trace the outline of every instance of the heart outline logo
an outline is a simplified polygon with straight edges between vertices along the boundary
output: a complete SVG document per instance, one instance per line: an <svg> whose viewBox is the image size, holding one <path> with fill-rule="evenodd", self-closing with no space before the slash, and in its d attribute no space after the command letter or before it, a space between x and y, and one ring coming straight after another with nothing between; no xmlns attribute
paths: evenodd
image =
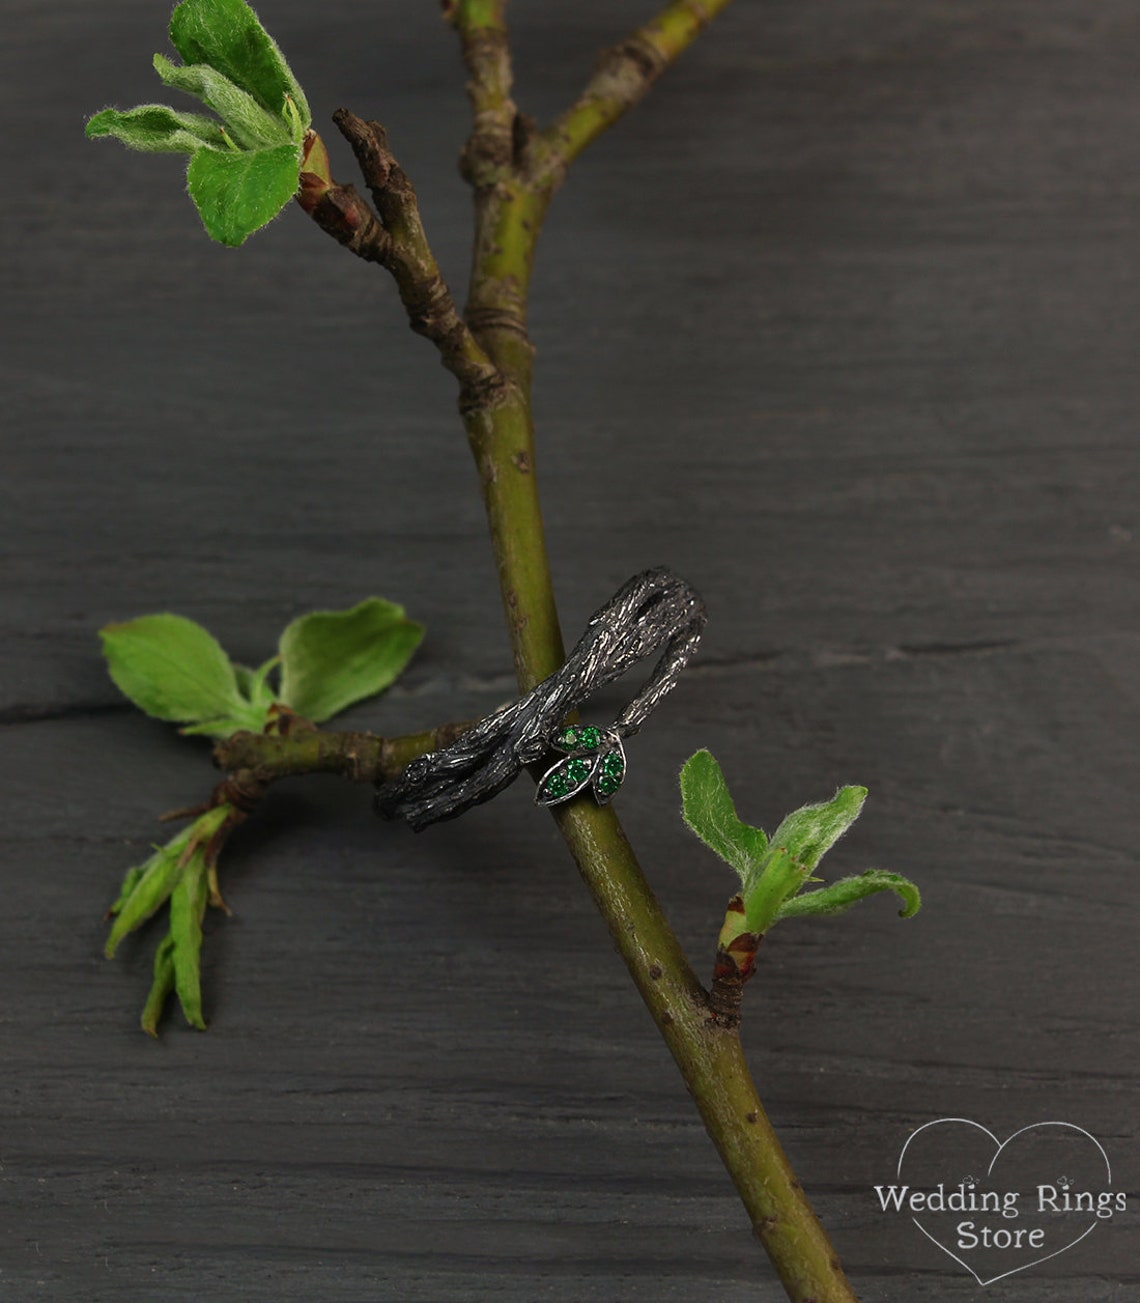
<svg viewBox="0 0 1140 1303"><path fill-rule="evenodd" d="M991 1175L994 1167L1003 1152L1016 1139L1027 1132L1046 1127L1057 1127L1076 1132L1092 1141L1104 1161L1108 1185L1112 1182L1110 1161L1106 1152L1098 1140L1083 1128L1071 1123L1057 1121L1039 1122L1021 1128L1002 1141L989 1129L970 1119L948 1116L926 1123L911 1134L901 1149L896 1169L896 1179L901 1179L903 1162L908 1148L917 1136L932 1127L947 1123L966 1125L976 1128L993 1142L995 1151L986 1173L987 1177ZM913 1224L935 1245L970 1273L982 1288L1058 1256L1077 1245L1096 1228L1098 1221L1095 1215L1091 1224L1070 1242L1062 1247L990 1278L983 1280L968 1263L943 1244L916 1217L912 1215Z"/></svg>

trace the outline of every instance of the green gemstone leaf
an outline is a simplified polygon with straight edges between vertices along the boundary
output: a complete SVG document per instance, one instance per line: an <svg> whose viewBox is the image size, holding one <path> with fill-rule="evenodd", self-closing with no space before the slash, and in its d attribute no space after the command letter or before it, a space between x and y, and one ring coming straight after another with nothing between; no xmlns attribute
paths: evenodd
<svg viewBox="0 0 1140 1303"><path fill-rule="evenodd" d="M371 598L348 610L313 612L298 618L285 629L278 643L282 662L280 700L306 719L320 723L354 703L384 690L399 676L423 638L423 626L406 618L403 606L377 598Z"/></svg>
<svg viewBox="0 0 1140 1303"><path fill-rule="evenodd" d="M825 888L796 895L784 901L776 914L779 919L810 916L839 914L871 895L886 891L895 891L904 905L898 915L903 918L913 917L921 907L921 897L918 887L903 875L881 870L870 870L862 874L841 879Z"/></svg>
<svg viewBox="0 0 1140 1303"><path fill-rule="evenodd" d="M311 124L311 114L305 96L277 45L262 26L253 10L241 0L185 0L172 13L169 32L171 42L186 64L209 64L246 91L271 113L281 116L286 95L292 98L303 123L302 131Z"/></svg>
<svg viewBox="0 0 1140 1303"><path fill-rule="evenodd" d="M272 220L295 194L299 183L298 150L292 143L270 149L225 154L201 149L191 160L187 176L189 191L209 236L224 245L237 248L251 234Z"/></svg>
<svg viewBox="0 0 1140 1303"><path fill-rule="evenodd" d="M626 768L625 760L622 750L615 748L601 754L597 762L593 780L595 796L601 804L606 804L620 788L624 780Z"/></svg>
<svg viewBox="0 0 1140 1303"><path fill-rule="evenodd" d="M164 612L106 626L100 633L110 675L120 690L149 716L171 722L199 724L211 720L207 731L224 735L238 727L250 727L251 706L240 693L234 668L220 645L203 627L184 617Z"/></svg>
<svg viewBox="0 0 1140 1303"><path fill-rule="evenodd" d="M177 66L157 53L153 61L155 70L165 85L185 92L198 98L222 118L235 144L245 149L256 150L290 143L293 139L292 132L280 116L265 109L249 94L216 69L204 64Z"/></svg>
<svg viewBox="0 0 1140 1303"><path fill-rule="evenodd" d="M157 1028L167 1000L175 985L174 961L173 957L175 945L173 936L168 933L159 944L155 954L153 980L140 1020L141 1028L152 1037L157 1038Z"/></svg>
<svg viewBox="0 0 1140 1303"><path fill-rule="evenodd" d="M201 926L208 899L207 870L202 856L195 853L183 868L170 897L170 936L174 942L172 954L174 986L187 1021L196 1028L205 1030L206 1025L202 1012L200 981L200 955L203 935Z"/></svg>
<svg viewBox="0 0 1140 1303"><path fill-rule="evenodd" d="M588 785L598 765L595 757L570 757L560 761L548 771L541 781L535 799L541 803L551 804L559 803L575 795Z"/></svg>
<svg viewBox="0 0 1140 1303"><path fill-rule="evenodd" d="M719 856L735 869L745 886L756 871L768 848L768 839L763 831L740 820L719 764L708 750L702 749L688 759L681 770L680 781L683 804L683 818L688 827Z"/></svg>
<svg viewBox="0 0 1140 1303"><path fill-rule="evenodd" d="M538 795L541 800L550 801L559 801L568 795L570 791L570 786L568 778L564 770L560 769L548 773L545 777L540 786Z"/></svg>
<svg viewBox="0 0 1140 1303"><path fill-rule="evenodd" d="M126 111L109 108L93 116L86 124L85 133L88 138L114 137L129 147L140 151L192 154L203 148L218 150L227 149L218 121L205 115L181 113L162 105L143 105Z"/></svg>

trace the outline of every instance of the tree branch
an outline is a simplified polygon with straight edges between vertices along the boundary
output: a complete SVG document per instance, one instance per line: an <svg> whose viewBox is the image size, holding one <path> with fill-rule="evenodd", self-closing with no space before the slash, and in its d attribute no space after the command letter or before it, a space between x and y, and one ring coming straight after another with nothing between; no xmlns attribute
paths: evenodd
<svg viewBox="0 0 1140 1303"><path fill-rule="evenodd" d="M445 9L445 16L459 32L463 61L470 75L466 88L472 111L472 131L461 155L460 170L465 179L477 188L493 185L515 167L534 129L533 121L519 113L511 97L512 67L505 19L506 0L453 0Z"/></svg>
<svg viewBox="0 0 1140 1303"><path fill-rule="evenodd" d="M451 0L447 14L459 31L474 84L470 92L476 120L472 140L496 141L494 184L482 184L475 175L476 234L466 318L489 358L512 383L506 401L492 411L468 411L464 421L479 471L519 686L525 692L558 668L564 657L535 477L533 420L530 402L532 349L526 329L526 300L535 246L549 202L571 160L634 103L728 0L679 0L610 53L578 102L526 151L515 147L511 166L501 163L509 91L503 0ZM756 1094L730 1010L722 1023L679 945L612 809L577 799L551 812L646 1005L671 1052L752 1221L791 1299L799 1303L856 1303L844 1272L793 1172ZM490 161L491 149L470 144L466 156Z"/></svg>
<svg viewBox="0 0 1140 1303"><path fill-rule="evenodd" d="M284 777L315 773L335 774L363 784L377 784L397 776L412 759L450 744L471 726L469 721L447 723L422 733L386 738L365 732L323 732L311 727L290 730L286 735L240 731L215 744L214 763L230 776L220 787L235 782L239 788L260 784L263 790L271 782ZM234 800L231 793L221 799Z"/></svg>
<svg viewBox="0 0 1140 1303"><path fill-rule="evenodd" d="M595 139L642 99L659 76L673 63L711 20L727 7L731 0L674 0L654 18L603 54L595 73L576 102L539 136L535 143L536 167L540 175L558 185L571 162Z"/></svg>
<svg viewBox="0 0 1140 1303"><path fill-rule="evenodd" d="M413 185L390 151L383 126L375 121L364 121L342 107L332 117L353 150L375 205L374 211L351 185L340 185L332 180L327 152L319 136L311 131L306 141L297 201L319 226L362 259L380 264L392 274L412 330L436 344L443 365L460 381L460 410L487 409L502 401L508 385L459 314L425 235Z"/></svg>

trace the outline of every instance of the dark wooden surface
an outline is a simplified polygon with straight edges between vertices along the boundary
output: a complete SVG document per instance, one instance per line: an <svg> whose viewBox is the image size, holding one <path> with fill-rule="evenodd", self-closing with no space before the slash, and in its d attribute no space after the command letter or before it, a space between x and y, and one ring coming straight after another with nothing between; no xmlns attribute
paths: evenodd
<svg viewBox="0 0 1140 1303"><path fill-rule="evenodd" d="M534 295L541 478L567 635L635 569L668 562L706 594L712 617L699 660L632 748L623 819L678 930L704 972L731 880L680 825L675 771L702 744L720 757L746 816L764 824L850 780L872 790L863 819L827 868L894 867L922 883L926 909L906 925L882 899L841 920L778 929L747 1001L746 1041L763 1098L865 1301L976 1299L977 1283L873 1199L913 1128L947 1114L973 1118L1001 1134L1054 1117L1087 1127L1108 1149L1119 1188L1137 1190L1136 1148L1137 468L1140 173L1139 17L1131 0L740 1L631 118L580 162L543 235ZM3 660L4 908L0 1066L0 1298L25 1300L705 1302L783 1297L673 1068L559 842L522 789L420 838L372 819L366 794L317 779L280 787L226 855L223 880L237 917L210 925L205 954L208 1035L170 1019L157 1046L136 1031L154 936L103 962L101 915L123 871L159 834L154 815L209 790L207 750L126 708L103 673L94 632L105 621L168 608L202 620L239 659L258 662L292 615L378 593L404 602L430 633L403 685L350 721L390 732L487 711L513 692L493 569L449 378L403 324L391 285L290 211L237 254L209 244L183 194L180 162L83 142L86 113L162 97L148 60L163 44L163 5L4 2L6 292ZM468 199L452 165L467 120L456 50L432 3L262 2L323 123L339 103L386 122L453 284L463 284ZM570 97L599 49L654 8L631 0L516 0L520 97L544 118ZM1101 1303L1135 1297L1137 1240L1131 1212L1054 1261L988 1288L989 1300Z"/></svg>

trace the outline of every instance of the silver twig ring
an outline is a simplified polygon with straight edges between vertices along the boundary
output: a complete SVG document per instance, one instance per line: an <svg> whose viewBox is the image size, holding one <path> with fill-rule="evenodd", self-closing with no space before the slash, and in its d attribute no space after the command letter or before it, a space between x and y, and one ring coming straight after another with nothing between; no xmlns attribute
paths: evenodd
<svg viewBox="0 0 1140 1303"><path fill-rule="evenodd" d="M663 567L634 576L594 616L562 667L520 699L478 722L450 746L413 760L399 777L378 787L375 808L386 818L404 818L415 830L455 816L497 794L512 782L524 766L536 763L553 748L564 754L540 779L536 799L540 805L555 806L591 787L596 800L605 805L621 785L627 771L623 741L637 732L658 702L670 691L696 648L707 617L703 601L689 585ZM563 722L584 700L642 660L661 651L654 673L613 724L604 729Z"/></svg>

